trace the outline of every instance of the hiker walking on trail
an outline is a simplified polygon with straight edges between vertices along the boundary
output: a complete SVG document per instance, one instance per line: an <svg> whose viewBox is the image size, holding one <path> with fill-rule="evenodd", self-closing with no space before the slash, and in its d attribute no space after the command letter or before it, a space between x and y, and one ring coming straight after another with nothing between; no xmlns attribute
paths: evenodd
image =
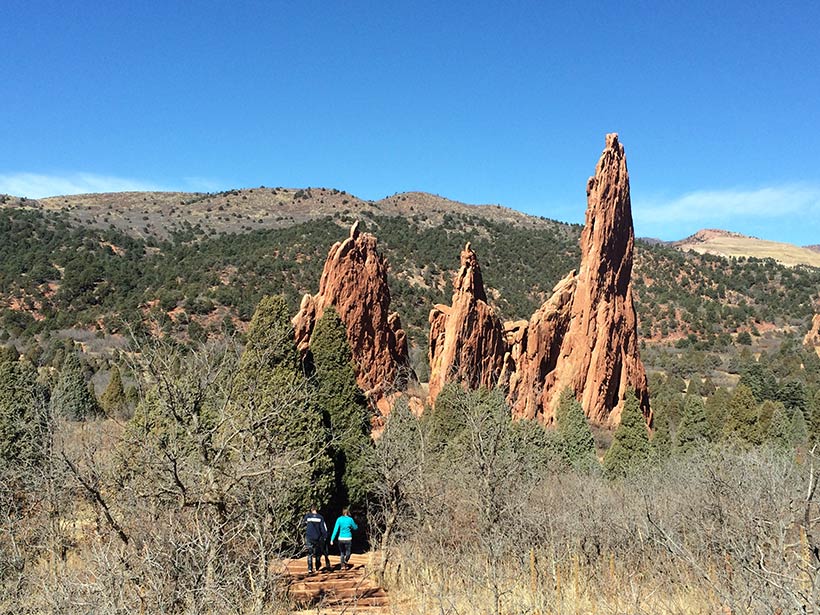
<svg viewBox="0 0 820 615"><path fill-rule="evenodd" d="M342 516L337 519L330 542L332 546L338 534L340 556L342 569L346 570L350 568L348 562L351 554L352 540L352 531L359 529L354 520L349 515L349 509L345 507L342 511Z"/></svg>
<svg viewBox="0 0 820 615"><path fill-rule="evenodd" d="M311 512L304 515L304 522L306 525L305 539L307 551L307 556L308 574L314 573L314 559L317 572L321 564L321 555L324 549L323 544L327 539L327 527L324 518L317 510L317 506L311 505ZM329 565L329 561L325 562Z"/></svg>

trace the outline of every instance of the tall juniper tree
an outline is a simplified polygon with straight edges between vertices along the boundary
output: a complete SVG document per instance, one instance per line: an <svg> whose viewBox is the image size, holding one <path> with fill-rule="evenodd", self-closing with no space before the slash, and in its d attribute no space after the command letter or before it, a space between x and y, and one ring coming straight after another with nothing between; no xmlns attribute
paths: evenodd
<svg viewBox="0 0 820 615"><path fill-rule="evenodd" d="M598 465L593 437L587 420L580 403L576 398L573 391L568 388L562 392L556 414L557 427L562 441L564 454L568 463L575 469L584 472L590 471Z"/></svg>
<svg viewBox="0 0 820 615"><path fill-rule="evenodd" d="M723 432L724 438L738 440L748 443L754 443L759 439L758 426L758 407L752 389L748 386L739 382L729 402Z"/></svg>
<svg viewBox="0 0 820 615"><path fill-rule="evenodd" d="M0 468L6 466L25 467L36 463L43 458L48 416L46 409L48 396L45 387L37 382L37 372L29 362L0 362Z"/></svg>
<svg viewBox="0 0 820 615"><path fill-rule="evenodd" d="M344 325L335 309L329 306L317 322L311 336L310 347L316 382L318 386L317 397L319 405L326 414L326 420L330 428L336 478L337 497L354 505L363 503L371 486L368 458L373 453L373 445L370 436L370 413L363 393L357 384L353 360Z"/></svg>
<svg viewBox="0 0 820 615"><path fill-rule="evenodd" d="M293 500L294 510L307 509L311 502L324 503L328 498L332 487L333 469L328 452L328 438L315 388L305 376L294 341L293 330L286 302L282 296L266 296L260 300L247 331L246 345L239 364L236 411L245 415L247 423L252 425L263 421L267 428L260 444L271 448L271 453L278 456L287 455L292 451L301 456L306 468L302 483Z"/></svg>
<svg viewBox="0 0 820 615"><path fill-rule="evenodd" d="M100 398L100 402L104 410L111 416L116 416L120 417L125 415L127 403L119 367L115 364L111 369L109 383Z"/></svg>
<svg viewBox="0 0 820 615"><path fill-rule="evenodd" d="M651 449L646 423L637 399L631 395L627 395L625 402L620 424L615 431L612 445L605 455L603 463L606 475L611 478L616 478L626 476L643 468L650 459Z"/></svg>
<svg viewBox="0 0 820 615"><path fill-rule="evenodd" d="M52 408L55 412L71 420L80 421L101 416L101 409L96 398L91 392L78 356L73 351L66 355L62 365L59 378L51 399Z"/></svg>

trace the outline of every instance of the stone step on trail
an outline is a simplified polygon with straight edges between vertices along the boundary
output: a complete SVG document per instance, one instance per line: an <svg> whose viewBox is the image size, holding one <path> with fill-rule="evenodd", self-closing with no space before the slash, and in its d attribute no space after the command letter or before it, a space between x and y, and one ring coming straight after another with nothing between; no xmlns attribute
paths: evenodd
<svg viewBox="0 0 820 615"><path fill-rule="evenodd" d="M350 559L351 568L343 571L336 557L331 570L323 568L312 574L308 574L306 558L284 561L286 573L289 579L289 596L296 606L303 609L301 613L317 615L338 615L342 614L383 615L390 613L388 596L385 590L378 586L370 564L370 554L353 554Z"/></svg>

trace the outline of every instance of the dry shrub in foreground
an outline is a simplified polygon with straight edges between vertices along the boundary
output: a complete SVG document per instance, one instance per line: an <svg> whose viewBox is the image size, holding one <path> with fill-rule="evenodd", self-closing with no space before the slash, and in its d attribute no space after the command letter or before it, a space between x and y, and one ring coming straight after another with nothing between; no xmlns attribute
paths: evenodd
<svg viewBox="0 0 820 615"><path fill-rule="evenodd" d="M406 453L419 468L404 473L406 488L396 483L392 491L403 495L393 527L385 578L402 613L810 613L820 613L819 515L816 494L816 454L797 461L791 455L765 448L704 447L614 482L598 474L546 470L533 462L538 451L528 451L515 436L515 425L500 420L500 407L471 399L459 406L461 428L443 444L424 420L412 425ZM401 441L387 426L386 438ZM391 444L380 444L382 455Z"/></svg>

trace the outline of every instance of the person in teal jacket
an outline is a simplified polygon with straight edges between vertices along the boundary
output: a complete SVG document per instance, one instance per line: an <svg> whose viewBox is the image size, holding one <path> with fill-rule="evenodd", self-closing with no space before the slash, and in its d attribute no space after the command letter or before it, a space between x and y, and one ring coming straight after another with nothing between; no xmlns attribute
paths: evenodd
<svg viewBox="0 0 820 615"><path fill-rule="evenodd" d="M342 511L342 516L337 519L335 524L330 543L332 546L338 535L341 564L342 569L346 570L351 567L348 563L351 554L352 540L352 531L359 529L354 520L349 515L349 509L345 507Z"/></svg>

